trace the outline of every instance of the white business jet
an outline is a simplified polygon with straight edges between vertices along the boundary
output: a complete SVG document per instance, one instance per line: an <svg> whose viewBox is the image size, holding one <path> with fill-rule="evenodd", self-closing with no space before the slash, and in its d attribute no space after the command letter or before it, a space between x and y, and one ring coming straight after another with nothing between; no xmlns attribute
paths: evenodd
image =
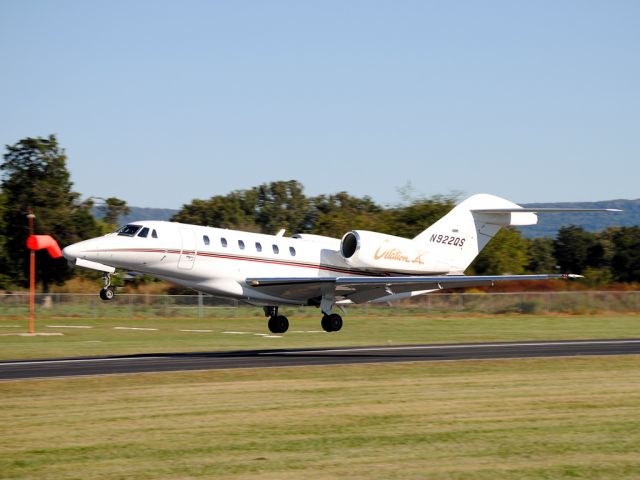
<svg viewBox="0 0 640 480"><path fill-rule="evenodd" d="M271 235L161 221L142 221L129 224L112 233L68 246L62 252L70 264L103 272L104 288L99 292L102 299L111 300L116 292L109 280L117 269L145 274L215 296L230 298L249 304L263 307L272 333L285 333L289 325L288 318L278 314L278 306L307 305L319 307L323 314L321 325L326 332L340 331L343 319L333 311L336 304L388 302L448 288L482 286L504 281L578 277L574 275L546 274L538 275L465 276L463 272L503 226L533 225L537 223L536 213L574 211L616 211L611 209L529 209L493 195L477 194L463 201L437 222L412 239L361 230L349 231L340 239L302 233L285 238L284 231Z"/></svg>

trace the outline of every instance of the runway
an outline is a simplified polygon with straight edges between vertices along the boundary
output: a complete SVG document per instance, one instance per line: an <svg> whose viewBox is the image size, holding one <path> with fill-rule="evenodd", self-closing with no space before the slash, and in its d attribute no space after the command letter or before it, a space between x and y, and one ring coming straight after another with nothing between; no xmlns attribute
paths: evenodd
<svg viewBox="0 0 640 480"><path fill-rule="evenodd" d="M640 355L640 339L612 339L608 340L584 340L482 343L352 347L304 349L169 353L95 357L63 358L56 359L5 361L0 362L0 380L5 380L135 373L246 368L259 368L401 362L550 357L602 355Z"/></svg>

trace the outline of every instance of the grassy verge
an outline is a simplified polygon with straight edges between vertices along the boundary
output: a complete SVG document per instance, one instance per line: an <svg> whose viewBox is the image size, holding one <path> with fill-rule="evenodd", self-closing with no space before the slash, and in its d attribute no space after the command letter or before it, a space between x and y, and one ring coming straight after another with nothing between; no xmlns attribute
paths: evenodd
<svg viewBox="0 0 640 480"><path fill-rule="evenodd" d="M150 374L0 383L3 407L0 411L0 478L112 479L239 478L272 479L326 478L443 479L533 479L544 478L631 479L640 477L640 388L639 357L542 359L430 363Z"/></svg>
<svg viewBox="0 0 640 480"><path fill-rule="evenodd" d="M37 332L63 334L56 336L21 337L13 334L26 331L26 319L0 319L0 358L8 359L184 351L197 351L388 344L442 343L496 341L611 338L627 338L640 337L640 315L563 315L435 316L410 310L393 309L349 310L342 332L328 334L322 331L317 317L293 310L285 313L290 316L291 324L290 331L281 336L263 336L268 333L264 318L247 309L221 311L219 315L208 318L116 318L112 319L56 318L39 319L37 326Z"/></svg>

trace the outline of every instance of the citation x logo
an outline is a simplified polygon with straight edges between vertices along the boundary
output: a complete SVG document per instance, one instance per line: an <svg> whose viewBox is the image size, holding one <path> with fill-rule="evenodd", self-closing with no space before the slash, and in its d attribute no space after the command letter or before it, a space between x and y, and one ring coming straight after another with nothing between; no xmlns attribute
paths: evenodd
<svg viewBox="0 0 640 480"><path fill-rule="evenodd" d="M412 259L402 251L396 248L385 248L389 241L385 239L378 248L374 254L374 259L378 260L382 258L390 260L400 261L406 263L420 264L424 264L422 257L426 252L419 252L416 257Z"/></svg>

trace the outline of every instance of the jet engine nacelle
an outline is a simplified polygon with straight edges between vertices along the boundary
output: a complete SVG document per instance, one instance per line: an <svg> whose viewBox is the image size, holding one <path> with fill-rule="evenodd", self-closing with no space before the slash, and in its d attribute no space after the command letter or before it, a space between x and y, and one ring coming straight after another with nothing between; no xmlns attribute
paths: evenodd
<svg viewBox="0 0 640 480"><path fill-rule="evenodd" d="M448 267L443 265L439 266L429 265L426 257L427 251L416 242L412 240L400 237L363 230L355 230L347 233L342 238L340 246L340 252L345 261L354 267L372 270L381 270L391 272L420 274L419 273L432 273L448 272Z"/></svg>

